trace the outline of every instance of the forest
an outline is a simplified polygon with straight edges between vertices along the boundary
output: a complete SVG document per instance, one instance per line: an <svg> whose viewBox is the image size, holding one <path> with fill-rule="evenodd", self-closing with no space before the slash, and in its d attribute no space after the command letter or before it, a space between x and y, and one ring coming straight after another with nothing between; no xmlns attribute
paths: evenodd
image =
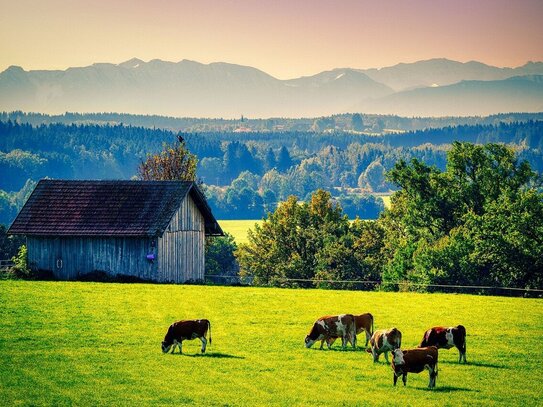
<svg viewBox="0 0 543 407"><path fill-rule="evenodd" d="M178 131L121 124L64 124L60 123L38 124L29 123L51 116L3 113L0 124L0 224L10 224L37 180L45 177L71 179L129 179L136 176L137 165L148 155L158 152L165 143L173 143L179 135L185 140L188 148L198 158L197 177L203 183L211 206L218 219L259 219L293 194L306 201L318 189L328 190L350 218L375 219L383 209L383 201L372 194L394 191L397 187L384 176L401 159L408 161L413 158L441 170L445 169L447 152L454 140L481 144L496 142L512 146L520 159L527 160L536 173L543 173L543 121L534 121L532 115L526 115L528 120L481 124L492 120L480 117L479 124L465 124L411 131L374 133L345 131L335 131L197 132ZM368 122L372 117L350 115L351 122ZM64 117L81 120L87 116ZM410 119L417 122L431 119Z"/></svg>
<svg viewBox="0 0 543 407"><path fill-rule="evenodd" d="M447 165L445 171L426 165L415 157L408 161L400 159L387 174L387 179L400 188L392 197L392 205L374 222L357 220L350 222L339 204L333 201L327 191L319 190L301 205L293 195L249 233L249 242L240 245L236 253L242 275L258 285L348 288L380 288L386 290L426 291L429 287L454 285L457 291L465 286L480 286L543 289L543 196L540 176L533 171L527 161L518 160L513 150L501 144L490 143L485 145L455 142L447 155Z"/></svg>

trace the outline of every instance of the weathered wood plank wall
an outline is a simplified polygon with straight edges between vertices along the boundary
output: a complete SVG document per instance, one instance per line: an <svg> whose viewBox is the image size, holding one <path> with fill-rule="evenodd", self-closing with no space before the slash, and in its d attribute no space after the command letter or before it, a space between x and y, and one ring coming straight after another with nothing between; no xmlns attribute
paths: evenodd
<svg viewBox="0 0 543 407"><path fill-rule="evenodd" d="M150 262L146 257L152 250L150 238L74 237L27 237L29 263L35 265L40 269L52 271L56 278L63 280L73 280L84 274L95 271L103 271L114 276L118 274L130 275L149 280L155 280L157 272L157 262Z"/></svg>
<svg viewBox="0 0 543 407"><path fill-rule="evenodd" d="M205 224L203 215L201 214L193 200L189 194L183 201L180 207L173 217L168 227L161 238L158 239L158 269L157 280L164 282L184 282L188 280L203 280L205 263L204 255L205 249Z"/></svg>
<svg viewBox="0 0 543 407"><path fill-rule="evenodd" d="M113 276L119 274L135 276L147 280L181 283L190 280L203 280L205 264L205 220L189 194L183 201L163 235L157 239L148 237L136 238L92 237L27 237L29 262L40 269L52 271L56 278L63 280L75 280L83 274L95 271L103 271ZM155 253L155 259L152 263L146 258L149 253Z"/></svg>

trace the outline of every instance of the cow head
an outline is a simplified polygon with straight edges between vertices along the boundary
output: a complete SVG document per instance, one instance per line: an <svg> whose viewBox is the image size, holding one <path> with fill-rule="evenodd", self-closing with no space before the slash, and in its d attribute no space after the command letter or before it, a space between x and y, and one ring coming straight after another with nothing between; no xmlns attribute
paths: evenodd
<svg viewBox="0 0 543 407"><path fill-rule="evenodd" d="M401 365L405 364L405 362L402 349L397 348L392 351L393 365Z"/></svg>
<svg viewBox="0 0 543 407"><path fill-rule="evenodd" d="M315 342L323 338L323 336L319 333L319 329L320 327L324 327L324 322L322 321L317 321L313 326L310 332L305 338L305 344L306 348L310 348Z"/></svg>
<svg viewBox="0 0 543 407"><path fill-rule="evenodd" d="M164 353L166 353L170 350L173 343L169 343L166 341L162 341L161 345L163 354Z"/></svg>
<svg viewBox="0 0 543 407"><path fill-rule="evenodd" d="M306 348L310 348L316 341L316 339L312 339L310 334L305 337L305 344Z"/></svg>

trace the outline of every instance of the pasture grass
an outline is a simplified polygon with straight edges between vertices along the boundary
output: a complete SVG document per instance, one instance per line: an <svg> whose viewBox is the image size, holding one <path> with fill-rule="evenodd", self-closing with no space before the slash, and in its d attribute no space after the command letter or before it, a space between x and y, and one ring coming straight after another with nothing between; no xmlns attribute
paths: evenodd
<svg viewBox="0 0 543 407"><path fill-rule="evenodd" d="M484 405L543 405L543 397L538 373L541 363L540 340L543 334L543 300L465 295L367 292L347 291L172 285L2 281L0 285L0 405L179 405L186 404L209 405ZM402 331L404 347L416 346L429 326L464 324L467 330L467 365L459 365L457 349L441 350L436 390L427 390L428 373L409 374L407 386L392 387L392 370L383 361L373 365L370 355L362 350L341 351L338 341L331 351L305 348L302 341L316 318L322 315L348 312L359 313L370 311L375 315L376 329L396 326ZM162 354L160 343L170 323L178 319L206 318L211 320L213 342L205 355L199 355L199 340L184 342L184 354Z"/></svg>
<svg viewBox="0 0 543 407"><path fill-rule="evenodd" d="M219 220L218 222L223 230L224 231L230 233L234 237L236 244L244 243L248 243L247 233L249 229L254 229L254 224L263 222L261 220Z"/></svg>

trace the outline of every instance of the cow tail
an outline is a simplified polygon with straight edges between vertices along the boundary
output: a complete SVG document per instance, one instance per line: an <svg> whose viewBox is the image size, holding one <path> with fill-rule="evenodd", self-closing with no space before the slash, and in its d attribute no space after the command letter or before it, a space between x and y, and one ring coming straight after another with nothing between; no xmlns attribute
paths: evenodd
<svg viewBox="0 0 543 407"><path fill-rule="evenodd" d="M208 323L209 338L209 342L210 346L212 344L211 329L211 325L209 320L207 321Z"/></svg>
<svg viewBox="0 0 543 407"><path fill-rule="evenodd" d="M371 332L370 336L372 336L374 332L374 318L372 314L370 314L371 316Z"/></svg>

